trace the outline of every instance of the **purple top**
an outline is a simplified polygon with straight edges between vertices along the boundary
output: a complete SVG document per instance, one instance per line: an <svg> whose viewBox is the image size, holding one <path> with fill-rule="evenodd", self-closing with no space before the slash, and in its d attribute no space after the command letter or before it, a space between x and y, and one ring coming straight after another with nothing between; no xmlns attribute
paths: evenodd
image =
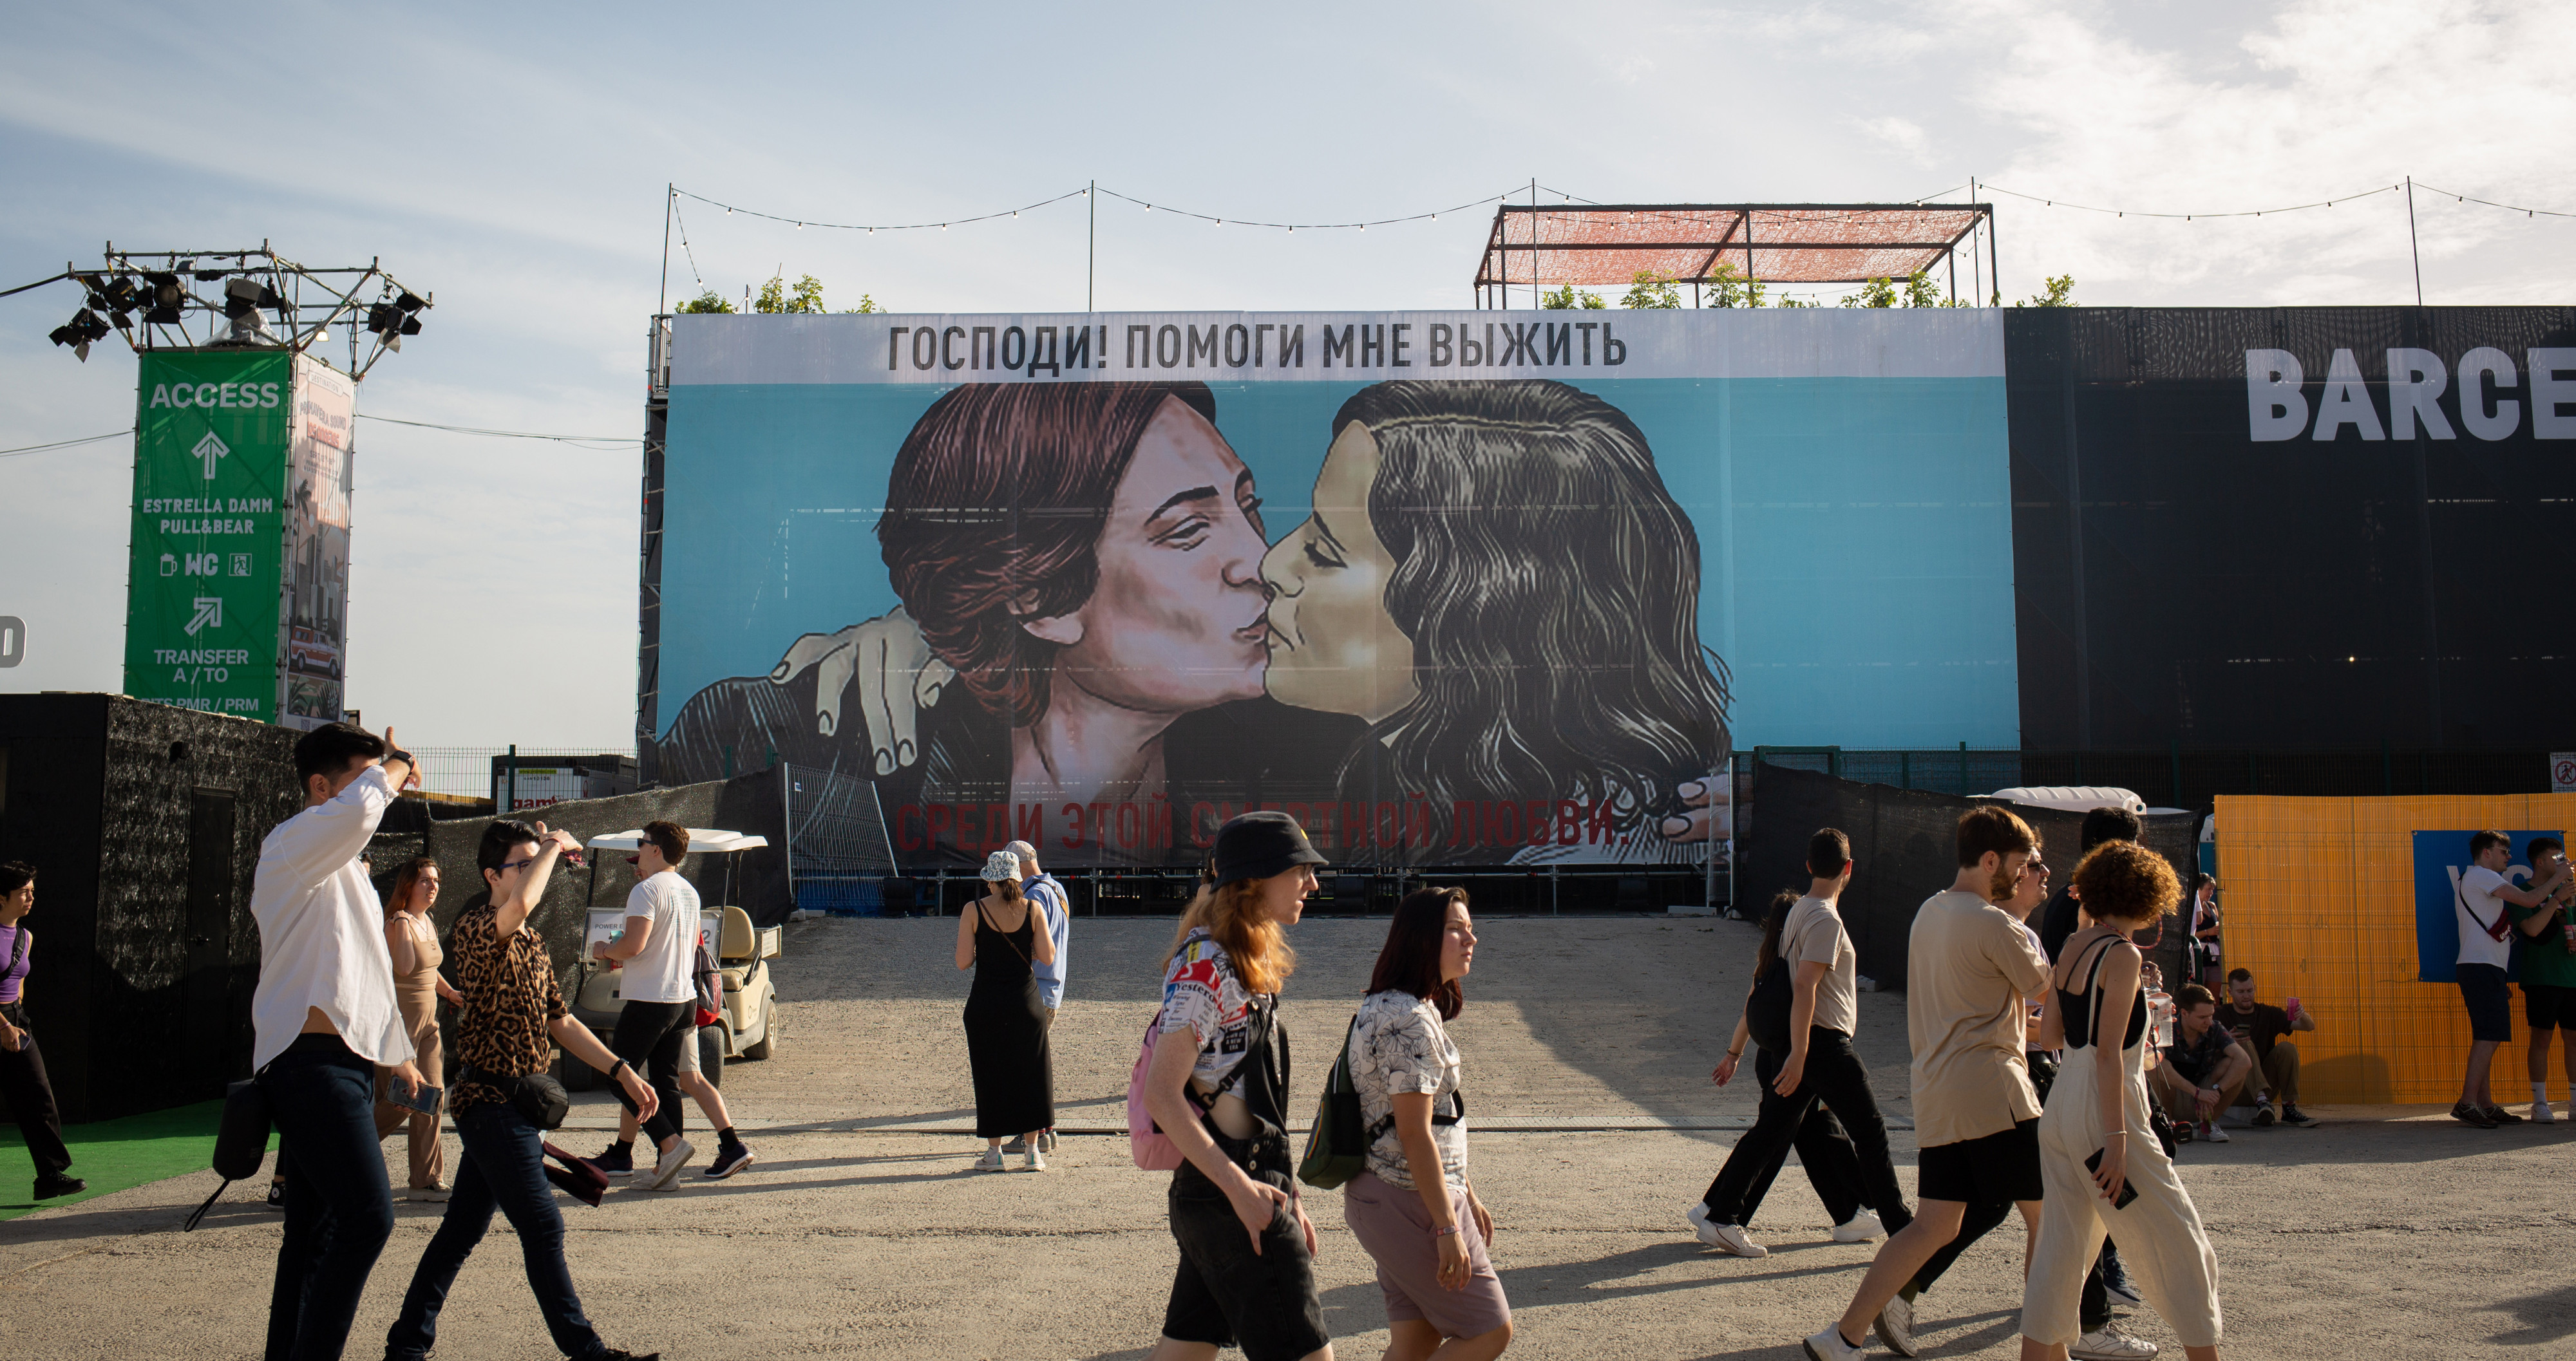
<svg viewBox="0 0 2576 1361"><path fill-rule="evenodd" d="M8 967L11 957L17 953L22 927L14 926L0 926L0 1004L14 1004L21 1000L23 984L31 966L29 957L19 957L14 967Z"/></svg>

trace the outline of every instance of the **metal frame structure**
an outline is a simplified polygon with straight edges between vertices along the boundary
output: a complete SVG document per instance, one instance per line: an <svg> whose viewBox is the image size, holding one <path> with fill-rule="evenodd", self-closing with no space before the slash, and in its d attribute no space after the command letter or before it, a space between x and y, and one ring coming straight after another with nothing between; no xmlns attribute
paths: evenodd
<svg viewBox="0 0 2576 1361"><path fill-rule="evenodd" d="M1685 270L1653 271L1672 281L1698 286L1738 256L1743 263L1735 278L1766 283L1861 283L1945 267L1950 297L1957 299L1956 256L1961 244L1983 229L1986 279L1994 277L1994 205L1987 203L1538 204L1532 203L1498 205L1472 286L1478 308L1508 308L1510 288L1524 285L1539 293L1551 284L1615 287L1630 285L1637 271L1619 272L1608 253L1684 255ZM1794 252L1911 252L1917 257L1911 269L1866 271L1823 269L1797 261ZM1903 228L1946 223L1935 239L1852 231L1852 223L1875 220ZM1986 288L1972 278L1972 303ZM1761 268L1760 255L1771 256L1775 268ZM1971 244L1972 276L1978 261Z"/></svg>
<svg viewBox="0 0 2576 1361"><path fill-rule="evenodd" d="M399 351L401 336L420 332L418 313L433 306L434 295L413 293L373 259L367 266L311 267L281 257L265 240L255 249L132 251L105 244L103 267L87 270L69 262L62 273L7 292L20 292L68 279L88 290L83 305L56 335L84 361L91 342L117 334L137 353L151 349L282 348L330 363L320 351L335 325L347 324L349 351L345 374L360 380L387 351ZM193 284L219 284L210 297L200 296ZM270 329L262 314L276 318L277 330ZM376 284L376 298L362 296Z"/></svg>

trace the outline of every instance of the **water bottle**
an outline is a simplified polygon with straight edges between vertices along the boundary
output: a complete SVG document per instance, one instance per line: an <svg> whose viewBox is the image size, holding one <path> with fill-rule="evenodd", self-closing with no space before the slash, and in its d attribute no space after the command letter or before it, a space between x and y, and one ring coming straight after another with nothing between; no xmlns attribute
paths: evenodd
<svg viewBox="0 0 2576 1361"><path fill-rule="evenodd" d="M2177 1012L2171 995L2161 989L2149 993L2147 999L2154 1032L2153 1042L2160 1049L2170 1047L2174 1042L2174 1027Z"/></svg>

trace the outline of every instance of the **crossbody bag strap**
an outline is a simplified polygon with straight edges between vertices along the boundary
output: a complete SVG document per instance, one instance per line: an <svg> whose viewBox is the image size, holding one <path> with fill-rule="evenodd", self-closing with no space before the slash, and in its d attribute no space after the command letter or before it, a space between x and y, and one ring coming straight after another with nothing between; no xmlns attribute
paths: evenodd
<svg viewBox="0 0 2576 1361"><path fill-rule="evenodd" d="M8 967L0 973L14 972L25 957L29 948L29 938L26 928L22 925L17 930Z"/></svg>
<svg viewBox="0 0 2576 1361"><path fill-rule="evenodd" d="M2465 901L2464 888L2459 882L2454 881L2455 895L2463 912L2492 940L2502 942L2506 935L2506 912L2500 903L2496 920L2492 923L2479 920L2474 910Z"/></svg>

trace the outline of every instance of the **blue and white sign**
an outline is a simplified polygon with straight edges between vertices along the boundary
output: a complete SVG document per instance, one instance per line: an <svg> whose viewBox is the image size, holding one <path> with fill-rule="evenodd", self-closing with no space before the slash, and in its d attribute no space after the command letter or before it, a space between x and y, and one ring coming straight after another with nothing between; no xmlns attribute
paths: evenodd
<svg viewBox="0 0 2576 1361"><path fill-rule="evenodd" d="M2420 982L2455 983L2460 939L2459 932L2460 876L2470 867L2469 842L2479 829L2413 831L2412 838ZM2544 836L2564 841L2565 833L2555 830L2507 830L2513 860L2503 874L2514 886L2528 888L2532 877L2526 849L2533 838ZM2512 937L2517 943L2507 978L2518 977L2519 932Z"/></svg>

